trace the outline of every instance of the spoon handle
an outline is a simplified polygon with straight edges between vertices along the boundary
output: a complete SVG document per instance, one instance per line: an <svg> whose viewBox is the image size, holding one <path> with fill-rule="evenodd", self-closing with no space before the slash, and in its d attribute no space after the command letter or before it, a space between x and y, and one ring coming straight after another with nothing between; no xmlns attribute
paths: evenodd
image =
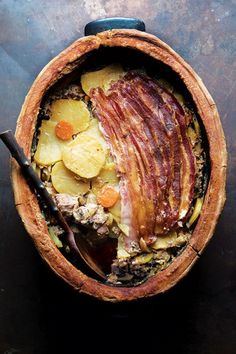
<svg viewBox="0 0 236 354"><path fill-rule="evenodd" d="M38 195L42 198L46 205L48 209L54 216L59 222L61 226L66 232L69 245L78 253L78 250L75 241L73 233L65 219L50 195L47 190L43 183L38 176L31 165L25 154L23 150L19 145L14 136L11 130L8 130L0 133L0 138L9 150L13 158L15 158L21 168L24 175L27 179L29 183L34 189Z"/></svg>
<svg viewBox="0 0 236 354"><path fill-rule="evenodd" d="M56 214L58 213L58 208L49 194L43 183L38 176L31 165L24 152L17 142L11 130L7 130L7 131L0 133L0 137L3 142L9 150L13 158L15 158L21 168L24 175L29 181L29 182L36 191L39 196L43 199L51 213Z"/></svg>

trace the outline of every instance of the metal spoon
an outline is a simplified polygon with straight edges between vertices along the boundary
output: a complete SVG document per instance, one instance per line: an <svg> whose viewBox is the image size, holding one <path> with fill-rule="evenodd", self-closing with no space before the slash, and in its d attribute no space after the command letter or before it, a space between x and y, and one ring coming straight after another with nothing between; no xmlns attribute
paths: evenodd
<svg viewBox="0 0 236 354"><path fill-rule="evenodd" d="M93 248L84 237L79 237L76 244L74 234L67 222L50 195L42 182L34 170L29 161L25 155L23 149L19 145L16 140L11 130L8 130L0 133L0 138L9 150L13 158L17 161L21 168L23 173L27 180L29 184L34 190L35 194L40 196L46 205L51 214L53 215L65 232L66 241L71 250L74 254L79 256L86 264L92 270L103 279L107 279L101 263L95 261L94 255L96 252L96 248ZM92 258L91 253L93 256Z"/></svg>

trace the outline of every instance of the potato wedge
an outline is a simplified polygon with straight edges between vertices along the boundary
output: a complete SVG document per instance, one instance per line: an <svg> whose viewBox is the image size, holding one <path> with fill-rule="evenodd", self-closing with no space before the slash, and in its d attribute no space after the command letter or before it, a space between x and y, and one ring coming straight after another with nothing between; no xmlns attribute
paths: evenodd
<svg viewBox="0 0 236 354"><path fill-rule="evenodd" d="M81 177L86 178L92 178L98 175L102 168L105 162L106 155L99 141L91 136L83 135L79 135L76 139L67 145L64 149L62 153L62 158L64 163L67 168Z"/></svg>
<svg viewBox="0 0 236 354"><path fill-rule="evenodd" d="M38 143L36 151L34 155L34 159L38 165L40 165L45 166L50 165L62 159L62 155L61 151L63 146L64 146L69 142L65 142L57 138L55 134L55 127L57 123L55 122L44 120L40 128L40 134Z"/></svg>
<svg viewBox="0 0 236 354"><path fill-rule="evenodd" d="M112 64L100 70L86 73L81 76L81 82L82 88L87 95L90 96L90 90L93 88L99 87L106 91L108 90L112 81L118 81L122 75L124 75L125 72L120 64Z"/></svg>
<svg viewBox="0 0 236 354"><path fill-rule="evenodd" d="M67 169L62 161L60 161L55 164L52 169L51 176L53 186L57 192L61 193L65 193L73 196L82 195L83 195L88 192L88 191L90 187L90 182L88 181L83 181L78 179L74 173Z"/></svg>
<svg viewBox="0 0 236 354"><path fill-rule="evenodd" d="M74 130L74 134L83 131L88 128L90 120L90 113L88 109L86 104L82 101L75 100L71 99L59 99L52 102L51 108L51 120L56 122L65 121L71 124Z"/></svg>

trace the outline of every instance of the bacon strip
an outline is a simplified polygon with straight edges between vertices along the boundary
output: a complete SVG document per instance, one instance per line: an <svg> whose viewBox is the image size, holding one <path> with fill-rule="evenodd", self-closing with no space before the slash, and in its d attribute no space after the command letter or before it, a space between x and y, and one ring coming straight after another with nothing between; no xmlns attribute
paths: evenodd
<svg viewBox="0 0 236 354"><path fill-rule="evenodd" d="M118 173L120 177L121 201L121 222L129 225L129 236L125 238L125 248L130 253L139 251L139 241L141 237L149 244L154 242L157 234L167 233L170 229L177 227L179 221L184 218L188 211L193 198L195 175L195 158L187 134L187 122L184 111L173 95L166 91L154 80L144 75L133 72L130 72L110 87L109 91L105 94L101 88L92 89L91 98L95 115L100 122L105 137L116 163Z"/></svg>

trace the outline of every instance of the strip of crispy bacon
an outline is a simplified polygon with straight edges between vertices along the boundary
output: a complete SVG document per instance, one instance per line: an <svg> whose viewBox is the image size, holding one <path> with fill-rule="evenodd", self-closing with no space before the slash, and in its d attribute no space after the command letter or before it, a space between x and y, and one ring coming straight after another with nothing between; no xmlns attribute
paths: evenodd
<svg viewBox="0 0 236 354"><path fill-rule="evenodd" d="M101 88L92 89L91 96L95 115L100 122L105 137L109 145L117 166L117 171L120 177L121 199L121 221L129 226L129 236L125 238L125 247L130 254L139 250L139 242L142 237L147 244L154 243L157 234L167 233L170 229L177 227L177 223L186 216L193 198L195 175L195 158L187 134L187 120L184 111L173 95L166 91L154 80L140 73L130 72L110 87L109 91L105 94Z"/></svg>

